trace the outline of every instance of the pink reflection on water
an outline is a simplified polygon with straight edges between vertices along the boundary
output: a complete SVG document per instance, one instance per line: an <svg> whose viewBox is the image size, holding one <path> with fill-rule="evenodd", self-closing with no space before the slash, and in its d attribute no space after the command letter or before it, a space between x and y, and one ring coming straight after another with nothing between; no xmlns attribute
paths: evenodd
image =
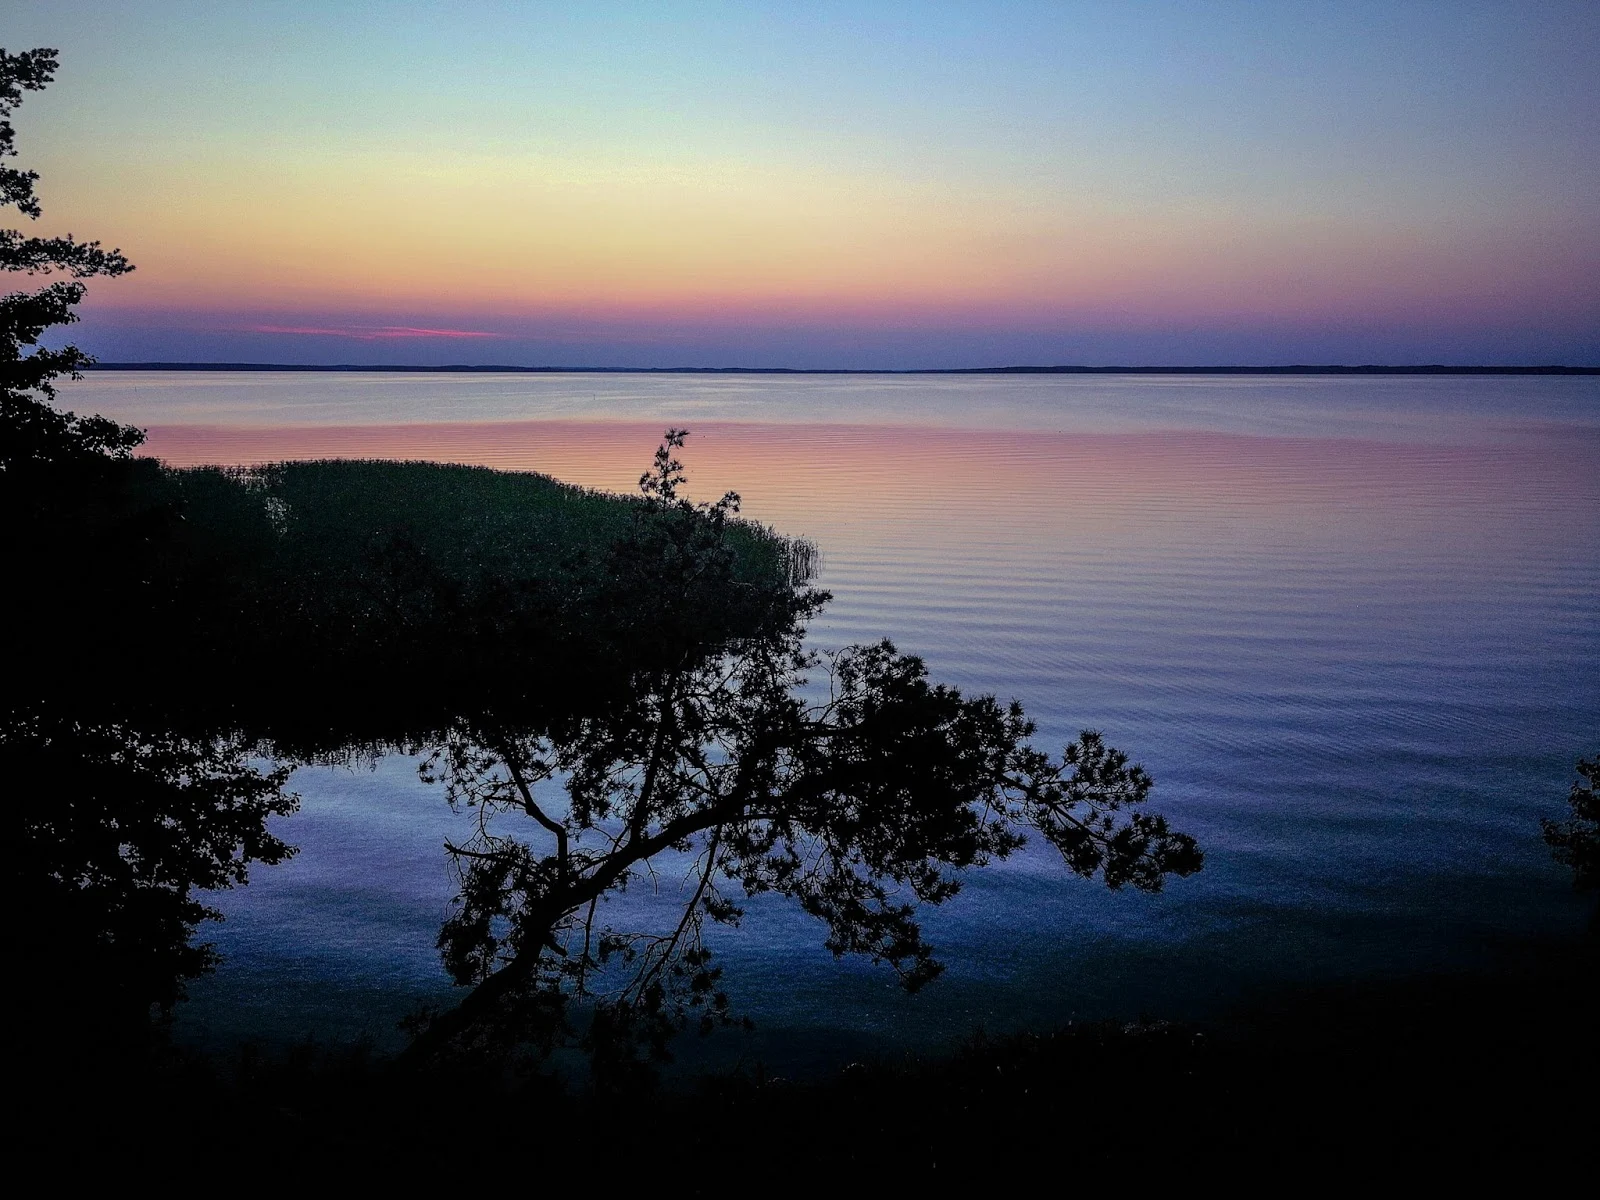
<svg viewBox="0 0 1600 1200"><path fill-rule="evenodd" d="M962 525L963 513L987 523L1017 506L1051 523L1210 515L1278 513L1312 522L1343 513L1423 515L1444 527L1458 523L1452 516L1491 507L1519 511L1530 517L1554 495L1566 520L1593 527L1600 498L1584 454L1562 446L1432 446L1329 438L1276 438L1193 432L1115 434L984 432L897 427L712 423L696 426L684 454L695 495L708 498L730 489L741 492L749 514L768 521L840 516L853 511L880 523L905 515ZM520 422L265 428L153 426L146 450L177 466L333 458L384 458L437 461L543 472L579 485L632 492L662 433L657 424L542 420Z"/></svg>

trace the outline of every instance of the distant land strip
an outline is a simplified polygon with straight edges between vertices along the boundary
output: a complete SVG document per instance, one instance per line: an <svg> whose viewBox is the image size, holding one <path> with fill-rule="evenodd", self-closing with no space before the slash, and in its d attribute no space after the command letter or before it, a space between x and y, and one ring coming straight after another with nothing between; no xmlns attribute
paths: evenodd
<svg viewBox="0 0 1600 1200"><path fill-rule="evenodd" d="M297 364L231 362L100 362L86 366L88 370L119 371L342 372L393 373L654 374L857 375L1254 375L1600 375L1600 366L1382 365L1188 366L1083 366L1079 365L872 369L761 367L603 367L480 365L457 364L433 366L417 365Z"/></svg>

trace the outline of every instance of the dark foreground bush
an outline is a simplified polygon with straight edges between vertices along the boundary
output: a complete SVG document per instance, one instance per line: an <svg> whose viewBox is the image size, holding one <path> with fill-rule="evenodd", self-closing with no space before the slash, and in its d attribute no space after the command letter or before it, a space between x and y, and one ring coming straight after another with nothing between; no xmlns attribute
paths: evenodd
<svg viewBox="0 0 1600 1200"><path fill-rule="evenodd" d="M674 1089L600 1095L541 1077L445 1070L412 1071L352 1049L334 1053L308 1046L273 1058L247 1052L228 1062L172 1053L95 1079L82 1066L34 1076L28 1144L87 1169L114 1166L153 1176L254 1160L313 1179L327 1172L416 1180L438 1174L548 1186L581 1174L589 1186L672 1194L861 1192L958 1180L1007 1186L1036 1181L1056 1192L1114 1177L1147 1183L1266 1179L1312 1185L1327 1172L1381 1174L1405 1165L1441 1177L1512 1169L1524 1178L1587 1167L1596 1116L1596 967L1592 946L1526 948L1495 972L1288 994L1208 1024L1079 1025L1048 1034L973 1040L952 1056L857 1063L824 1078L791 1082L754 1071L703 1077Z"/></svg>

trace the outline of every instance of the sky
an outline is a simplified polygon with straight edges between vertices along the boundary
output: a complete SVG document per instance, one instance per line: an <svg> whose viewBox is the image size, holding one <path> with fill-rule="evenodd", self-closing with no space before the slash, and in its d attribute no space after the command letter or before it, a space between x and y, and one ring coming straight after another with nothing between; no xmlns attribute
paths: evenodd
<svg viewBox="0 0 1600 1200"><path fill-rule="evenodd" d="M123 248L139 270L94 286L73 340L106 361L912 368L1056 363L1154 365L1357 363L1600 364L1600 3L1578 2L1320 3L601 4L79 3L0 0L0 46L59 48L58 80L17 112L20 164L41 172L42 233L71 232Z"/></svg>

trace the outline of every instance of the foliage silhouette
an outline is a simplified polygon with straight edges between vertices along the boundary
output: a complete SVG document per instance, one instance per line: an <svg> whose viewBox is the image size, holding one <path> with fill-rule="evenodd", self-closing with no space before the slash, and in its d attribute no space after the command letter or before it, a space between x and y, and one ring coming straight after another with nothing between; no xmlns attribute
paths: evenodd
<svg viewBox="0 0 1600 1200"><path fill-rule="evenodd" d="M700 636L698 613L709 598L738 589L726 536L739 497L695 506L681 496L683 431L670 430L646 476L633 527L613 551L610 575L651 615L646 638L630 647L632 685L615 704L540 731L510 728L491 711L463 718L423 764L423 778L443 783L451 806L476 812L475 835L450 847L461 889L439 941L455 982L473 989L458 1007L428 1020L408 1052L413 1061L526 1047L542 1054L567 1039L589 1051L597 1084L619 1087L667 1057L670 1037L691 1022L704 1031L734 1019L705 939L706 923L737 924L747 899L771 893L789 897L825 924L827 948L885 963L914 991L942 970L919 930L918 906L943 903L960 890L960 872L1013 854L1030 828L1056 847L1071 873L1149 891L1202 865L1194 840L1140 809L1152 786L1149 776L1090 730L1055 760L1027 742L1035 729L1019 707L930 682L922 662L884 642L821 656L803 646L806 621L827 601L827 594L799 585L769 602L762 635L711 642ZM674 868L685 874L687 899L660 929L614 927L600 906L640 877ZM809 693L810 674L820 671L826 685ZM528 823L508 833L513 815Z"/></svg>
<svg viewBox="0 0 1600 1200"><path fill-rule="evenodd" d="M1600 754L1591 759L1579 759L1575 767L1580 778L1572 784L1569 795L1570 816L1563 820L1541 819L1544 839L1557 862L1573 869L1575 889L1581 892L1600 892L1600 802L1597 798L1596 786L1600 781ZM1590 933L1600 935L1600 898L1590 922Z"/></svg>
<svg viewBox="0 0 1600 1200"><path fill-rule="evenodd" d="M74 322L87 277L121 275L133 269L122 253L67 237L41 238L0 229L0 270L28 275L57 275L41 288L0 297L0 505L13 577L0 613L9 642L0 742L15 800L7 809L15 886L31 905L16 947L33 978L20 998L26 1028L70 1030L75 1041L114 1046L143 1038L152 1005L167 1011L182 994L182 983L210 965L210 951L190 944L197 922L210 914L193 892L245 881L250 861L281 862L289 849L265 830L266 818L293 808L282 771L253 766L247 741L214 728L176 729L119 709L108 696L142 691L154 681L128 669L127 652L154 631L142 623L168 603L159 567L177 528L177 511L142 494L159 474L158 465L131 457L143 433L97 416L83 418L51 408L55 380L92 360L76 347L39 348L44 331ZM3 163L16 154L10 117L26 92L44 89L58 66L54 49L13 54L0 49L0 202L37 219L36 174Z"/></svg>
<svg viewBox="0 0 1600 1200"><path fill-rule="evenodd" d="M45 439L75 432L79 442L103 442L107 449L126 451L139 440L131 431L93 417L82 423L71 417L47 416L42 405L26 396L31 390L52 397L53 380L93 361L73 345L54 350L37 347L40 336L48 329L77 321L74 309L86 293L84 278L121 275L134 269L119 250L103 250L98 242L79 242L71 235L50 238L30 237L15 229L0 230L0 270L36 275L64 272L66 279L55 279L34 292L13 292L0 299L0 398L7 426L15 419L27 430L36 425ZM11 116L28 91L41 91L49 84L59 64L54 49L40 48L13 55L0 48L0 206L12 207L33 220L42 214L34 188L38 173L16 169L3 161L16 156Z"/></svg>
<svg viewBox="0 0 1600 1200"><path fill-rule="evenodd" d="M183 995L182 983L210 969L218 959L209 946L191 944L196 926L216 913L194 897L194 892L245 883L250 862L281 863L292 850L266 829L267 818L291 811L295 799L283 791L288 769L258 770L238 740L219 737L197 739L121 725L12 714L3 732L4 752L18 795L27 799L13 816L23 888L38 917L26 924L22 948L36 981L36 1023L71 1028L74 1039L96 1046L136 1044L144 1037L152 1004L167 1012Z"/></svg>

